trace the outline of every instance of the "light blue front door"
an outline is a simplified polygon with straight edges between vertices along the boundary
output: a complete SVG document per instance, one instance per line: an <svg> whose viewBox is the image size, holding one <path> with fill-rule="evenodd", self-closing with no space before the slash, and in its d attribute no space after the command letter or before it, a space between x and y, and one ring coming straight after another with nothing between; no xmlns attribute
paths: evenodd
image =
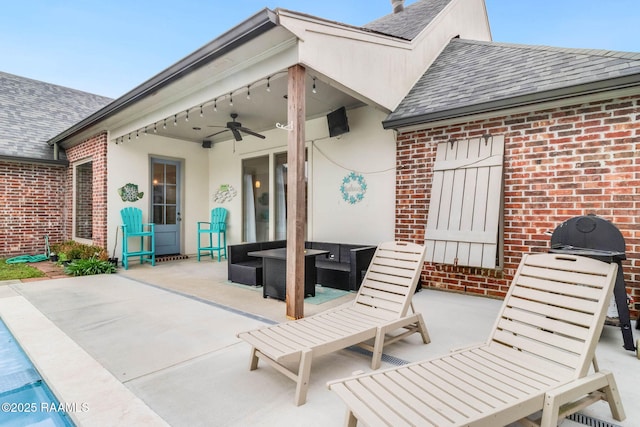
<svg viewBox="0 0 640 427"><path fill-rule="evenodd" d="M155 158L151 158L152 178L152 221L155 225L155 249L156 255L180 254L180 223L181 219L180 214L180 162L176 161Z"/></svg>

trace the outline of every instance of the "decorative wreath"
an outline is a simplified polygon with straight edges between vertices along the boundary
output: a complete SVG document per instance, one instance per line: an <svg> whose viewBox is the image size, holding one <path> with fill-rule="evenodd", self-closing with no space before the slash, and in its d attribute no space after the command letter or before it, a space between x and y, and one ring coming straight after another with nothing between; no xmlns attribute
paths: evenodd
<svg viewBox="0 0 640 427"><path fill-rule="evenodd" d="M144 196L144 193L139 191L138 185L130 183L127 183L122 187L117 190L122 200L123 201L134 202L140 199Z"/></svg>
<svg viewBox="0 0 640 427"><path fill-rule="evenodd" d="M363 200L365 194L367 189L367 185L364 178L361 174L356 174L355 172L351 172L351 173L343 178L342 183L340 187L340 191L342 195L342 199L351 204L357 203Z"/></svg>
<svg viewBox="0 0 640 427"><path fill-rule="evenodd" d="M217 203L224 203L232 200L237 194L236 189L231 185L221 185L218 190L214 193L213 197L213 201Z"/></svg>

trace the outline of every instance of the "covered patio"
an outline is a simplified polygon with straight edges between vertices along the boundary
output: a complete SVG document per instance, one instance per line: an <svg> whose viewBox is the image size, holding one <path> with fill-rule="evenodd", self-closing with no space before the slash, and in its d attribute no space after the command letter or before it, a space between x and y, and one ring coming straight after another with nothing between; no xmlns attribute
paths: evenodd
<svg viewBox="0 0 640 427"><path fill-rule="evenodd" d="M349 349L318 358L314 363L307 403L297 408L292 402L294 387L290 381L263 364L255 371L249 371L249 346L236 338L235 333L268 323L286 321L284 302L262 297L262 293L246 287L229 284L226 279L226 262L199 262L191 259L158 263L155 267L144 265L110 275L55 279L29 283L5 282L0 285L0 315L16 336L52 388L67 401L88 402L90 411L73 414L79 425L111 425L144 422L149 425L193 426L197 425L256 426L286 425L313 426L339 425L343 423L344 405L325 385L327 381L351 375L355 370L369 371L369 357L358 350ZM424 316L432 342L425 346L416 335L384 349L382 368L436 356L456 348L484 340L494 321L501 300L424 289L413 297L414 305ZM605 403L599 402L580 413L612 424L632 427L640 417L636 371L638 362L634 353L622 349L622 338L618 328L606 325L597 350L599 368L614 371L627 415L625 422L614 422ZM309 315L351 301L353 293L319 305L305 303L305 314ZM72 376L62 368L72 360L84 360L83 356L94 362L75 363ZM92 392L84 391L74 379L80 377L91 386ZM562 426L582 425L567 419Z"/></svg>

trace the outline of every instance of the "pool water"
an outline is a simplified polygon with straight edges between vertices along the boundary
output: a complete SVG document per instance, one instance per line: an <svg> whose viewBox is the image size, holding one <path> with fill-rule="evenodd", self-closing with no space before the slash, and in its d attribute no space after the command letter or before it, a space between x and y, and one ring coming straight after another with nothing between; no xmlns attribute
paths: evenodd
<svg viewBox="0 0 640 427"><path fill-rule="evenodd" d="M53 427L74 426L58 401L21 348L2 320L0 318L0 427L24 427L28 426L39 427Z"/></svg>

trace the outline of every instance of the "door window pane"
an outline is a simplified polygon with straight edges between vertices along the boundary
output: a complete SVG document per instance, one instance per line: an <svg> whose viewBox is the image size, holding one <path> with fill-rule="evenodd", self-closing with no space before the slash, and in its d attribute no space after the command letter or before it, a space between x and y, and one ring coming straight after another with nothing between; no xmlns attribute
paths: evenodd
<svg viewBox="0 0 640 427"><path fill-rule="evenodd" d="M165 181L167 184L176 185L177 181L176 173L177 169L175 165L166 165L166 176Z"/></svg>
<svg viewBox="0 0 640 427"><path fill-rule="evenodd" d="M178 201L177 174L177 166L174 164L167 164L158 162L153 164L153 215L152 222L162 225L173 224L177 224L177 205Z"/></svg>
<svg viewBox="0 0 640 427"><path fill-rule="evenodd" d="M174 185L167 185L166 188L166 203L168 204L175 205L176 203L176 186Z"/></svg>
<svg viewBox="0 0 640 427"><path fill-rule="evenodd" d="M176 211L177 213L176 206L167 206L166 209L165 224L175 224L177 223L176 218L177 218Z"/></svg>
<svg viewBox="0 0 640 427"><path fill-rule="evenodd" d="M269 156L264 156L256 158L243 160L243 240L248 242L269 240L269 218L270 214L269 197Z"/></svg>
<svg viewBox="0 0 640 427"><path fill-rule="evenodd" d="M276 240L286 239L287 198L287 174L288 170L287 159L287 153L280 153L275 156L275 208L274 208L276 216L275 227L276 232L275 234ZM307 189L308 183L307 170L306 151L305 152L305 219L307 214Z"/></svg>

